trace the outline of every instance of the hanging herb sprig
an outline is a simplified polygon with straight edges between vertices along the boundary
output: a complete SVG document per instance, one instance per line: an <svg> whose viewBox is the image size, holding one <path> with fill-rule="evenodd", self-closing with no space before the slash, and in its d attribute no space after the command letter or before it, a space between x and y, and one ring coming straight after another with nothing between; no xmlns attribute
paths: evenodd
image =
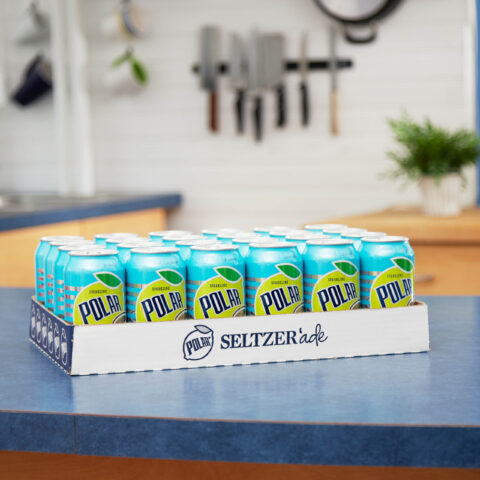
<svg viewBox="0 0 480 480"><path fill-rule="evenodd" d="M128 48L125 52L114 60L111 65L112 68L117 68L126 62L130 64L131 73L134 79L138 84L143 86L148 83L148 72L144 64L140 62L138 58L135 56L132 48Z"/></svg>

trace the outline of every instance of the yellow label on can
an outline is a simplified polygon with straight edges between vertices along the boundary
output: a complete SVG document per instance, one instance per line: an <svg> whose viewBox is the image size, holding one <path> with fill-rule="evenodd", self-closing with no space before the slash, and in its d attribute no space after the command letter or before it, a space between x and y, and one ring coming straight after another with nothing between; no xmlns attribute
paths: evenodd
<svg viewBox="0 0 480 480"><path fill-rule="evenodd" d="M142 289L137 298L136 305L136 322L150 322L167 321L185 319L187 311L185 305L185 280L181 274L173 270L166 269L157 271L159 278L148 284Z"/></svg>
<svg viewBox="0 0 480 480"><path fill-rule="evenodd" d="M231 267L225 266L213 269L218 275L207 280L201 284L196 292L194 300L194 319L215 318L221 318L245 315L244 286L244 279L242 274L237 270Z"/></svg>
<svg viewBox="0 0 480 480"><path fill-rule="evenodd" d="M265 315L295 313L303 310L303 276L299 268L292 264L280 264L275 266L279 272L267 278L261 283L256 292L255 299L255 315Z"/></svg>
<svg viewBox="0 0 480 480"><path fill-rule="evenodd" d="M374 280L370 292L370 308L386 308L408 306L414 299L414 267L413 263L410 259L403 257L392 258L394 266L382 272Z"/></svg>
<svg viewBox="0 0 480 480"><path fill-rule="evenodd" d="M74 308L74 324L80 325L89 324L102 324L125 323L124 283L118 276L110 272L100 272L94 275L97 281L83 288L78 294L75 299Z"/></svg>

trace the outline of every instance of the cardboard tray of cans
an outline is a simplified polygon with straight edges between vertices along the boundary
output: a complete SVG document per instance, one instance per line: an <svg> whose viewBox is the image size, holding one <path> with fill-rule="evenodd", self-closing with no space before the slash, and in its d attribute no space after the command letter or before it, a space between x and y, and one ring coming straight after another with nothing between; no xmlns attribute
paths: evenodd
<svg viewBox="0 0 480 480"><path fill-rule="evenodd" d="M408 353L429 351L428 309L426 304L417 301L406 307L276 315L144 323L130 323L107 325L75 325L62 321L32 297L29 338L39 349L67 373L71 375L82 375L250 364Z"/></svg>

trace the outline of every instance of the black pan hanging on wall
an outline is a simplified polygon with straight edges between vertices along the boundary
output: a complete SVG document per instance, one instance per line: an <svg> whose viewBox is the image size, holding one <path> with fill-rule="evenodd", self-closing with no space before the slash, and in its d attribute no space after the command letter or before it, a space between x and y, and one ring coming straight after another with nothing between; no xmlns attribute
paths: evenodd
<svg viewBox="0 0 480 480"><path fill-rule="evenodd" d="M376 39L378 27L378 21L384 18L393 12L403 0L314 0L315 4L328 16L342 25L345 39L351 43L359 44L370 43Z"/></svg>

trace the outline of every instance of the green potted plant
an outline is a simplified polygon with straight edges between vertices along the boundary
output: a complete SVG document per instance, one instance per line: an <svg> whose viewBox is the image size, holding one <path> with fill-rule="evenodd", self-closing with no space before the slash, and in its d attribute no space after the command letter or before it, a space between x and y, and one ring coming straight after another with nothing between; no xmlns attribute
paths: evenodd
<svg viewBox="0 0 480 480"><path fill-rule="evenodd" d="M406 113L400 119L387 121L400 148L394 151L388 152L388 156L394 161L395 166L387 175L393 178L402 178L407 180L419 182L422 195L422 207L425 214L435 216L451 216L458 215L461 210L461 189L465 181L463 174L464 167L475 164L480 152L480 140L477 134L473 131L462 129L451 132L434 125L428 118L422 123L415 123Z"/></svg>

